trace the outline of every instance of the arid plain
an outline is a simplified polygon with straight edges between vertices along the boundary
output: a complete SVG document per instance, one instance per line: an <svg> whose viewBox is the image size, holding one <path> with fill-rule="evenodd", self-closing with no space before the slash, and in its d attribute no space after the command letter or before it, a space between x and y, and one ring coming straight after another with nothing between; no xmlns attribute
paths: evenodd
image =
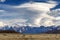
<svg viewBox="0 0 60 40"><path fill-rule="evenodd" d="M0 33L0 40L60 40L60 34L25 34L13 33Z"/></svg>

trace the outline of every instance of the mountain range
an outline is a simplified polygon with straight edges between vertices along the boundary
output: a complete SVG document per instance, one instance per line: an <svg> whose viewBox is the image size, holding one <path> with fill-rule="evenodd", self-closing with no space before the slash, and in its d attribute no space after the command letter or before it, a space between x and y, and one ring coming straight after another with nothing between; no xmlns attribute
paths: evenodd
<svg viewBox="0 0 60 40"><path fill-rule="evenodd" d="M54 27L56 26L45 27L43 26L37 27L25 26L18 26L20 27L14 26L15 27L10 26L10 27L7 25L8 26L0 27L0 30L4 30L15 31L18 33L25 34L38 34L45 33L49 33L47 34L51 33L55 34L56 33L60 33L60 26Z"/></svg>

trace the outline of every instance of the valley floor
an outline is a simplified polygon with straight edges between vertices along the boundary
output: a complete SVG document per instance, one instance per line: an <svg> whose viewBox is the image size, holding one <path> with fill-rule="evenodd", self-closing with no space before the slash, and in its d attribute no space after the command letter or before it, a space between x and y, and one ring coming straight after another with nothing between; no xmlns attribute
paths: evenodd
<svg viewBox="0 0 60 40"><path fill-rule="evenodd" d="M60 40L60 34L26 34L26 35L15 33L0 33L0 40Z"/></svg>

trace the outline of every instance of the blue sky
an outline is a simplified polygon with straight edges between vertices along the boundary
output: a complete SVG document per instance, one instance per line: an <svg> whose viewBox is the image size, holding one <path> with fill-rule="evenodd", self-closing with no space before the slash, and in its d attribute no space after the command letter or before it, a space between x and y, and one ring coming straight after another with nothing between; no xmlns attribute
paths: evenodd
<svg viewBox="0 0 60 40"><path fill-rule="evenodd" d="M19 5L23 3L30 1L28 0L7 0L2 4L14 5ZM2 2L1 1L1 3L2 3Z"/></svg>
<svg viewBox="0 0 60 40"><path fill-rule="evenodd" d="M10 25L17 24L21 26L27 26L25 25L33 26L37 26L35 27L43 25L46 26L56 25L54 26L60 25L60 20L59 22L60 18L60 0L0 0L0 22L1 26L6 25Z"/></svg>

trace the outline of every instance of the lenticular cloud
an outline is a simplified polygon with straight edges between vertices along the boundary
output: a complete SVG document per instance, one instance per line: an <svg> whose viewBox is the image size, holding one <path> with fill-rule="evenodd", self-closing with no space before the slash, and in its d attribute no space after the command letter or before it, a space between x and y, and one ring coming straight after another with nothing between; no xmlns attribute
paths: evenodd
<svg viewBox="0 0 60 40"><path fill-rule="evenodd" d="M33 2L32 4L31 3L26 3L19 6L15 6L15 8L26 8L25 11L23 11L24 12L24 16L23 17L28 19L26 24L30 26L41 26L41 25L44 25L44 26L51 26L51 25L56 25L53 23L53 20L55 20L55 17L52 16L49 13L53 13L50 11L50 8L52 8L56 6L56 4L53 3L36 3L36 2ZM26 15L26 16L25 15ZM24 16L25 16L25 17ZM28 17L28 18L27 17Z"/></svg>

